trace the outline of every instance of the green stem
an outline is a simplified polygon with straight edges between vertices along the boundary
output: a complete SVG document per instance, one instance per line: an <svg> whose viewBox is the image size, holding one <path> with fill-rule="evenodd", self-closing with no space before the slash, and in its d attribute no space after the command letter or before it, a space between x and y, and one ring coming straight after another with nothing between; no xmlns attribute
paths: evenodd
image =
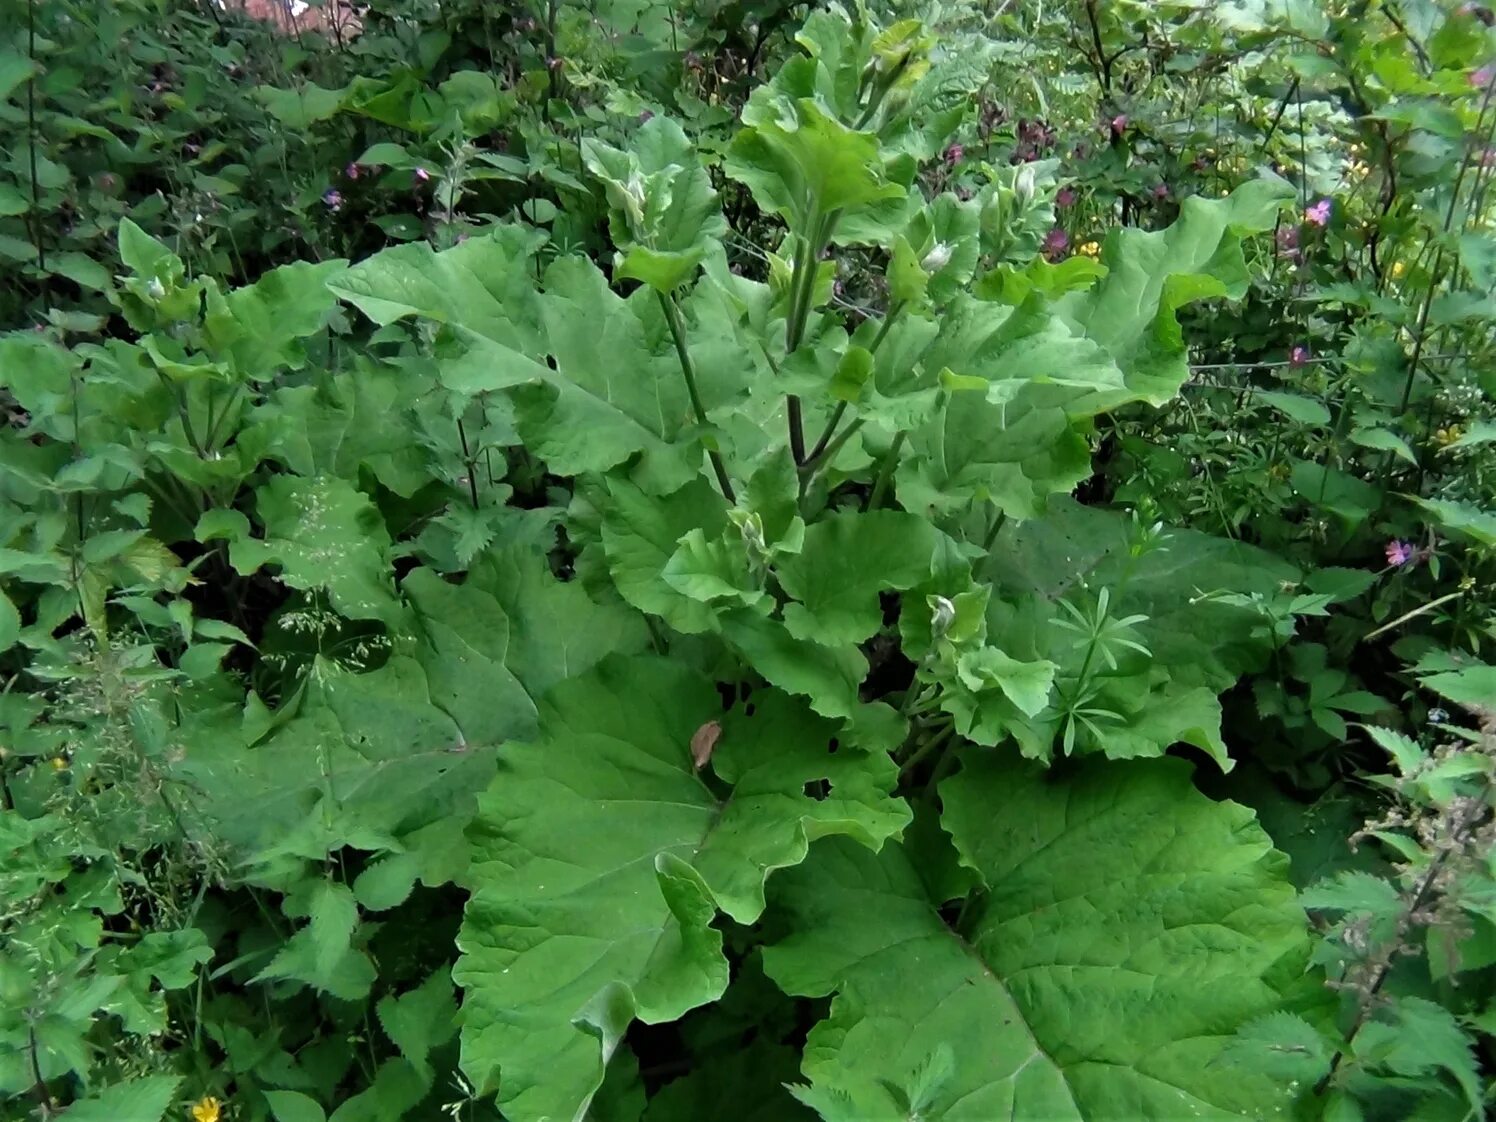
<svg viewBox="0 0 1496 1122"><path fill-rule="evenodd" d="M1005 523L1007 516L1005 511L999 510L985 536L982 545L982 550L985 554L990 551L1002 527Z"/></svg>
<svg viewBox="0 0 1496 1122"><path fill-rule="evenodd" d="M891 445L881 462L874 486L863 509L867 511L877 509L887 489L898 460L898 455L907 436L907 431L902 429L897 432Z"/></svg>
<svg viewBox="0 0 1496 1122"><path fill-rule="evenodd" d="M831 417L822 433L806 457L804 468L812 468L827 450L838 425L846 412L849 404L845 401L840 401L836 406ZM869 348L869 354L875 354L904 306L902 302L896 302L890 308ZM841 447L839 441L836 447Z"/></svg>
<svg viewBox="0 0 1496 1122"><path fill-rule="evenodd" d="M687 346L684 321L678 306L673 298L663 293L657 293L668 323L677 352L683 376L697 423L704 427L708 424L706 411L699 394L693 361ZM722 493L730 504L736 504L736 497L720 453L714 449L708 448L708 456Z"/></svg>
<svg viewBox="0 0 1496 1122"><path fill-rule="evenodd" d="M932 753L948 742L954 732L954 725L945 725L921 744L910 756L900 770L901 777L910 774L915 767Z"/></svg>
<svg viewBox="0 0 1496 1122"><path fill-rule="evenodd" d="M790 306L786 326L786 355L794 353L803 341L813 303L819 256L829 240L839 218L839 211L822 216L813 209L811 213L810 235L798 238L795 269L792 276ZM797 466L807 463L804 435L803 410L798 395L790 394L785 398L791 452Z"/></svg>
<svg viewBox="0 0 1496 1122"><path fill-rule="evenodd" d="M848 407L848 401L839 401L821 434L807 455L803 467L808 468L812 467L825 450Z"/></svg>

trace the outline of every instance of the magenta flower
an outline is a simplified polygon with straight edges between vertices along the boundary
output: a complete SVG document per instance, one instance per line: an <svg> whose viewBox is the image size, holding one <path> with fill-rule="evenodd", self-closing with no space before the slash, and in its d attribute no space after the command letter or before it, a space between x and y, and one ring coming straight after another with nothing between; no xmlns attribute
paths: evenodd
<svg viewBox="0 0 1496 1122"><path fill-rule="evenodd" d="M964 155L964 149L962 145L958 144L952 144L945 152L944 157L948 165L954 166L960 162Z"/></svg>
<svg viewBox="0 0 1496 1122"><path fill-rule="evenodd" d="M358 162L350 162L345 168L345 176L352 180L357 180L361 174L361 168Z"/></svg>
<svg viewBox="0 0 1496 1122"><path fill-rule="evenodd" d="M1308 348L1301 344L1293 347L1290 352L1289 361L1290 368L1301 368L1309 362L1311 356Z"/></svg>
<svg viewBox="0 0 1496 1122"><path fill-rule="evenodd" d="M1482 90L1490 86L1496 78L1496 66L1488 64L1473 71L1469 76L1469 82L1474 88Z"/></svg>
<svg viewBox="0 0 1496 1122"><path fill-rule="evenodd" d="M1332 203L1330 199L1326 198L1318 201L1307 209L1304 216L1306 221L1318 227L1325 227L1329 222L1332 210Z"/></svg>
<svg viewBox="0 0 1496 1122"><path fill-rule="evenodd" d="M1129 119L1126 114L1118 114L1109 121L1111 132L1115 135L1119 135L1124 131L1127 126Z"/></svg>
<svg viewBox="0 0 1496 1122"><path fill-rule="evenodd" d="M1068 208L1074 205L1077 199L1077 192L1072 188L1067 186L1060 189L1057 193L1055 201L1057 206L1062 209Z"/></svg>
<svg viewBox="0 0 1496 1122"><path fill-rule="evenodd" d="M1155 198L1160 200L1168 198L1170 194L1170 189L1167 183L1160 182L1153 190L1153 194Z"/></svg>
<svg viewBox="0 0 1496 1122"><path fill-rule="evenodd" d="M343 200L342 194L335 189L328 189L322 196L322 200L327 207L333 212L337 212L341 207Z"/></svg>
<svg viewBox="0 0 1496 1122"><path fill-rule="evenodd" d="M1042 243L1044 251L1052 260L1064 255L1069 246L1070 240L1066 231L1059 227L1054 227L1046 235Z"/></svg>
<svg viewBox="0 0 1496 1122"><path fill-rule="evenodd" d="M426 182L431 178L430 173L426 168L419 166L414 169L413 175L416 182Z"/></svg>
<svg viewBox="0 0 1496 1122"><path fill-rule="evenodd" d="M1385 554L1388 564L1397 567L1405 566L1414 560L1416 556L1416 551L1410 543L1394 539L1386 543Z"/></svg>

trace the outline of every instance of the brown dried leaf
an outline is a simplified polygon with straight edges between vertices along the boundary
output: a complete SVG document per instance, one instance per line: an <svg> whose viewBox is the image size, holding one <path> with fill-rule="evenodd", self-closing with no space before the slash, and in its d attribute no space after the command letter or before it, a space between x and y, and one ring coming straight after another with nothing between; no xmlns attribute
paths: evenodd
<svg viewBox="0 0 1496 1122"><path fill-rule="evenodd" d="M700 771L710 760L715 747L721 735L722 729L719 721L713 720L702 724L691 737L690 751L695 770Z"/></svg>

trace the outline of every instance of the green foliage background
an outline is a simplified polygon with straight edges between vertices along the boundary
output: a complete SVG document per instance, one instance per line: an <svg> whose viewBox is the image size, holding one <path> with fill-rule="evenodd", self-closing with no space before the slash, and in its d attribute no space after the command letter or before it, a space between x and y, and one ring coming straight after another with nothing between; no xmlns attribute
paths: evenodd
<svg viewBox="0 0 1496 1122"><path fill-rule="evenodd" d="M377 0L328 32L292 9L280 28L202 0L0 0L0 1112L7 1118L221 1122L883 1120L1471 1119L1485 1116L1496 1052L1496 349L1493 344L1496 14L1435 0L1006 4Z"/></svg>

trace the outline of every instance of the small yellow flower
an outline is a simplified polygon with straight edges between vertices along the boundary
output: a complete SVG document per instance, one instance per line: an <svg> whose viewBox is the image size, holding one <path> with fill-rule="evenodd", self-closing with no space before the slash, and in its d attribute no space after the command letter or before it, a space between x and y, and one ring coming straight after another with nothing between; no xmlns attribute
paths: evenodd
<svg viewBox="0 0 1496 1122"><path fill-rule="evenodd" d="M1084 243L1078 247L1078 253L1090 257L1099 257L1100 247L1098 242L1093 240Z"/></svg>
<svg viewBox="0 0 1496 1122"><path fill-rule="evenodd" d="M1437 429L1434 435L1436 442L1442 447L1451 445L1460 439L1463 434L1463 427L1457 424L1453 424L1449 426Z"/></svg>
<svg viewBox="0 0 1496 1122"><path fill-rule="evenodd" d="M215 1096L205 1096L192 1106L190 1113L194 1122L220 1122L221 1112L221 1103Z"/></svg>
<svg viewBox="0 0 1496 1122"><path fill-rule="evenodd" d="M1282 463L1273 463L1268 468L1267 473L1270 478L1276 481L1286 481L1289 477L1290 473L1287 465Z"/></svg>
<svg viewBox="0 0 1496 1122"><path fill-rule="evenodd" d="M61 755L50 759L50 764L54 771L61 771L67 768L68 764L66 760Z"/></svg>
<svg viewBox="0 0 1496 1122"><path fill-rule="evenodd" d="M1393 279L1399 279L1406 273L1406 264L1402 261L1394 261L1391 267L1391 275Z"/></svg>
<svg viewBox="0 0 1496 1122"><path fill-rule="evenodd" d="M1458 587L1461 591L1469 591L1475 587L1475 577L1467 575L1460 580Z"/></svg>

